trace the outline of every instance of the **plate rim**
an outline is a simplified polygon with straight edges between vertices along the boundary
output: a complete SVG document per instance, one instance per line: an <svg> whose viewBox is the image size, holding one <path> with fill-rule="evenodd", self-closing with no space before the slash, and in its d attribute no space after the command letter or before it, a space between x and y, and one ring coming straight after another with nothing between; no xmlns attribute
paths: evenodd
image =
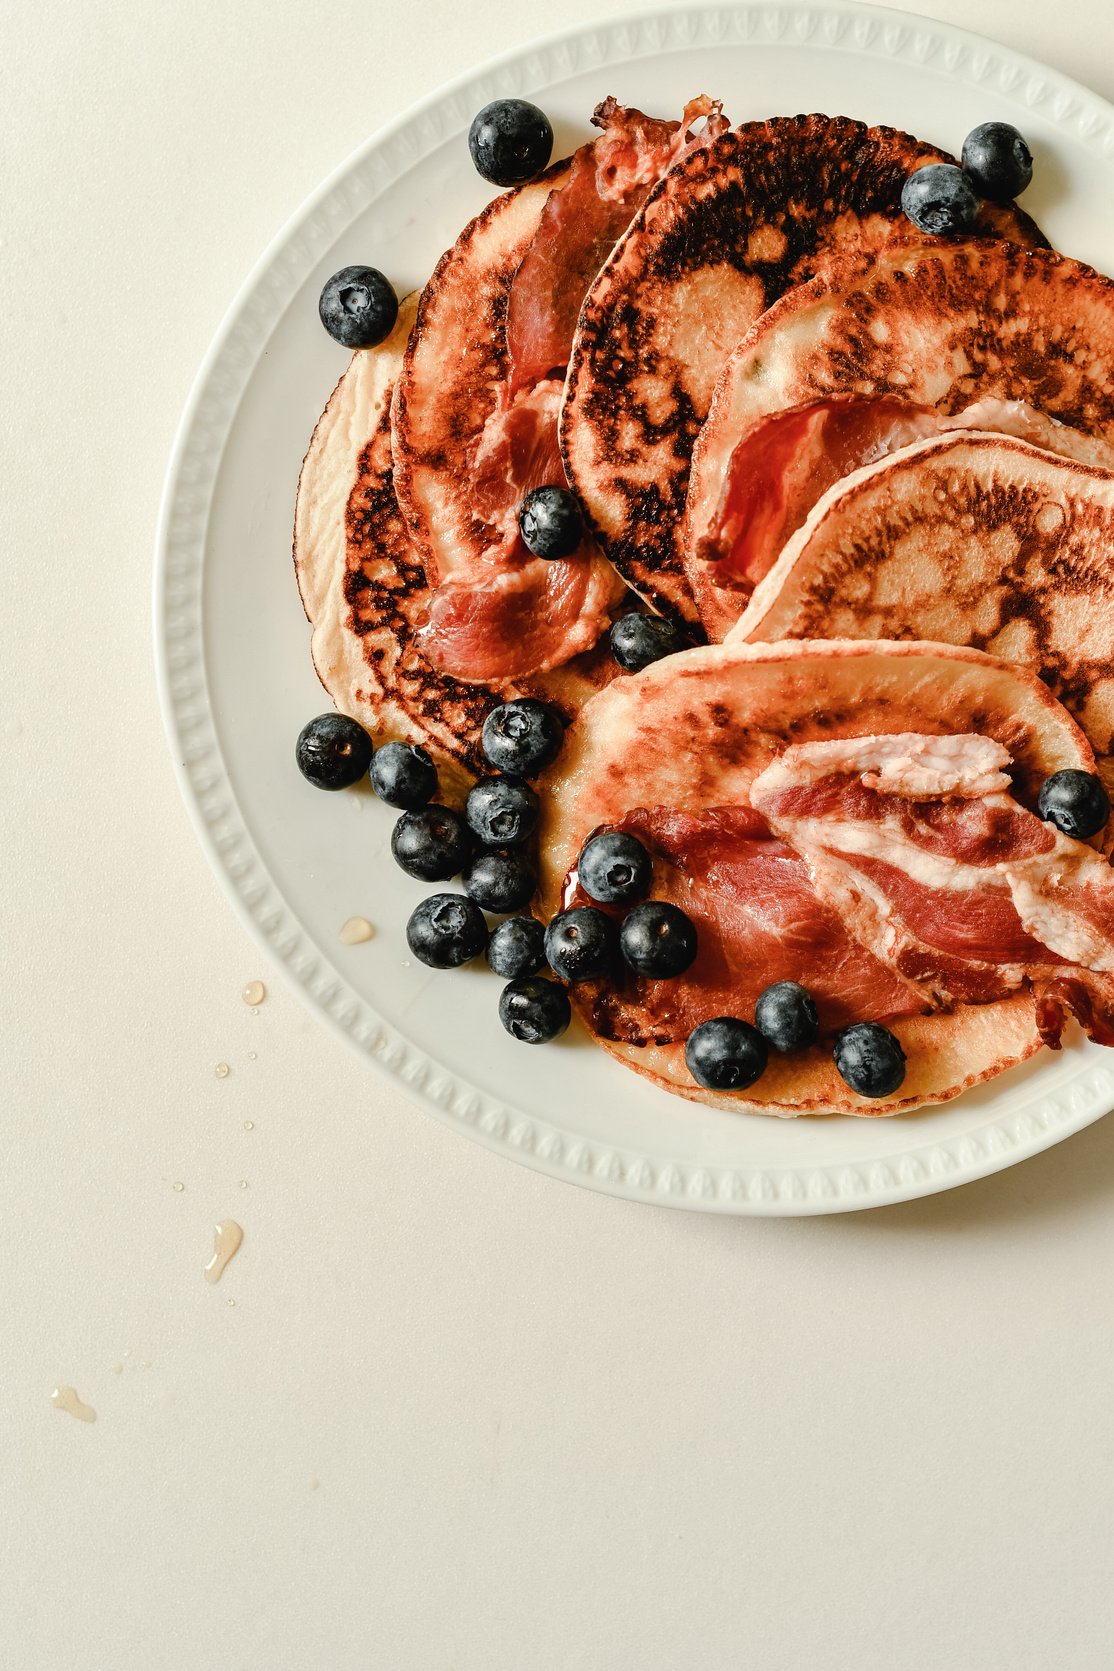
<svg viewBox="0 0 1114 1671"><path fill-rule="evenodd" d="M469 1082L466 1074L429 1056L351 988L282 897L242 822L219 745L209 696L202 610L209 512L220 464L244 389L268 340L254 323L273 324L335 233L376 200L375 179L393 179L392 149L402 167L419 160L491 96L531 92L590 66L574 60L591 42L590 68L603 67L621 51L626 59L724 43L847 50L848 30L854 33L853 51L927 63L943 50L950 71L978 84L995 75L1009 94L1023 77L1030 107L1056 101L1050 117L1059 127L1074 122L1082 141L1114 155L1114 105L1073 79L989 38L951 24L854 0L786 0L691 8L673 1L549 33L480 63L433 89L372 133L310 193L273 235L231 300L195 375L175 433L159 507L152 597L156 686L176 780L196 836L239 920L316 1016L426 1111L499 1153L552 1177L627 1199L727 1215L810 1216L890 1205L969 1183L1034 1155L1099 1119L1114 1106L1114 1070L1086 1057L1071 1084L1039 1097L1036 1109L1007 1113L975 1132L918 1143L884 1159L797 1165L707 1166L640 1154L628 1144L612 1147L497 1101ZM363 173L365 197L353 202Z"/></svg>

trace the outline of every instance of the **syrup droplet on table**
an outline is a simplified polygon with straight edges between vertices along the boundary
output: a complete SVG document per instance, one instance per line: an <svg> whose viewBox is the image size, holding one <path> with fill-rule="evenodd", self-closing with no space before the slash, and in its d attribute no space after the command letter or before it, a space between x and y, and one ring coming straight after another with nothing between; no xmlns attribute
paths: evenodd
<svg viewBox="0 0 1114 1671"><path fill-rule="evenodd" d="M229 1065L225 1062L219 1062L214 1069L216 1077L222 1079L228 1077L230 1070Z"/></svg>
<svg viewBox="0 0 1114 1671"><path fill-rule="evenodd" d="M80 1399L75 1389L71 1386L60 1386L51 1393L51 1401L54 1407L86 1423L94 1423L97 1418L96 1411Z"/></svg>
<svg viewBox="0 0 1114 1671"><path fill-rule="evenodd" d="M375 931L374 926L365 918L361 916L353 916L346 920L339 931L339 938L342 944L351 946L367 942L374 937Z"/></svg>
<svg viewBox="0 0 1114 1671"><path fill-rule="evenodd" d="M247 1054L249 1060L254 1061L257 1059L257 1053L254 1051L249 1051Z"/></svg>
<svg viewBox="0 0 1114 1671"><path fill-rule="evenodd" d="M184 1182L180 1181L175 1181L173 1184L173 1188L175 1192L179 1193L183 1192L185 1187Z"/></svg>
<svg viewBox="0 0 1114 1671"><path fill-rule="evenodd" d="M254 1129L254 1122L250 1120L246 1120L243 1124L243 1129L246 1131L250 1131Z"/></svg>
<svg viewBox="0 0 1114 1671"><path fill-rule="evenodd" d="M231 1220L222 1220L217 1223L214 1229L214 1253L204 1269L206 1280L211 1284L217 1283L243 1242L243 1230L239 1224Z"/></svg>
<svg viewBox="0 0 1114 1671"><path fill-rule="evenodd" d="M241 995L244 1003L254 1008L259 1006L264 1000L266 996L266 989L264 983L258 980L253 980L244 987Z"/></svg>

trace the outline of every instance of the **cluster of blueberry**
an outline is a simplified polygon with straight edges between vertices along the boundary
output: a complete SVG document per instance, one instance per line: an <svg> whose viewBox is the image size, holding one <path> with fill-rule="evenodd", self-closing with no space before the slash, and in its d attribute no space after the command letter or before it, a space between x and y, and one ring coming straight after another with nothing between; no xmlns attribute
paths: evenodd
<svg viewBox="0 0 1114 1671"><path fill-rule="evenodd" d="M901 201L903 211L919 230L934 236L962 235L974 229L983 198L1002 204L1019 195L1032 181L1033 161L1029 146L1017 128L1002 122L987 122L975 128L964 141L960 166L942 163L930 164L912 173L904 184Z"/></svg>
<svg viewBox="0 0 1114 1671"><path fill-rule="evenodd" d="M489 713L481 735L484 754L496 773L477 782L467 796L463 814L436 802L438 775L429 753L418 745L390 742L376 749L364 728L348 716L321 714L304 727L296 744L296 761L304 776L317 787L335 791L352 785L367 773L379 799L401 811L390 841L395 860L407 874L429 883L463 876L465 894L439 892L422 901L410 916L406 933L411 952L430 968L455 968L486 951L490 966L511 983L501 997L500 1014L509 1031L532 1041L555 1037L570 1023L567 993L553 982L534 979L546 961L543 926L522 912L536 889L536 869L528 846L538 819L538 796L526 781L554 760L562 744L564 727L559 714L542 702L523 697L506 703ZM506 918L491 933L483 912Z"/></svg>
<svg viewBox="0 0 1114 1671"><path fill-rule="evenodd" d="M526 780L554 761L564 739L561 717L541 701L523 697L500 705L489 714L482 732L483 752L496 774L479 780L468 794L463 814L435 802L439 779L431 756L419 746L391 741L376 749L364 728L347 716L331 712L308 722L297 739L296 760L304 776L318 788L339 791L368 774L378 797L401 812L392 835L392 856L409 875L432 883L463 875L465 893L435 892L414 909L406 928L412 954L433 969L455 968L484 953L491 968L507 982L499 999L499 1018L512 1036L529 1043L546 1043L564 1032L572 1018L567 986L613 975L623 966L645 979L669 979L684 973L697 955L697 931L685 912L669 902L649 899L653 863L643 844L625 831L606 832L590 838L579 855L576 874L580 891L594 904L571 906L545 925L523 912L536 888L536 872L529 845L538 817L538 797ZM817 1010L809 993L794 982L780 982L760 994L753 1024L733 1017L712 1018L696 1027L686 1043L686 1063L697 1083L716 1090L741 1090L754 1082L766 1068L769 1047L782 1052L806 1049L818 1036ZM905 1063L897 1041L885 1029L869 1023L846 1029L836 1041L836 1064L848 1083L866 1095L886 1095L900 1082ZM491 931L484 912L504 918ZM564 985L542 975L547 967Z"/></svg>
<svg viewBox="0 0 1114 1671"><path fill-rule="evenodd" d="M783 1055L807 1049L818 1041L820 1031L815 1000L806 988L788 979L765 988L756 1001L754 1026L736 1017L717 1017L699 1024L688 1037L685 1049L686 1064L695 1081L708 1088L724 1091L742 1090L755 1082L766 1069L770 1047ZM905 1077L906 1058L900 1043L893 1033L877 1022L856 1022L837 1032L832 1045L834 1065L846 1084L860 1096L878 1098L893 1095Z"/></svg>

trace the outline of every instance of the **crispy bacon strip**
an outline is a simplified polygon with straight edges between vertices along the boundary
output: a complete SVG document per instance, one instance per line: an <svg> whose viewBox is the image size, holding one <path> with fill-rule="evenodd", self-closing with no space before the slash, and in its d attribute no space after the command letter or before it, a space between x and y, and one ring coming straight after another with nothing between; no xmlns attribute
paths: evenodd
<svg viewBox="0 0 1114 1671"><path fill-rule="evenodd" d="M464 682L494 686L527 678L561 665L596 642L614 597L616 576L601 560L584 557L549 562L531 556L513 534L499 554L490 574L441 585L431 596L427 621L417 634L423 655L435 668Z"/></svg>
<svg viewBox="0 0 1114 1671"><path fill-rule="evenodd" d="M515 531L522 497L540 485L567 486L559 448L557 424L563 385L555 379L547 379L517 393L512 400L489 418L479 443L470 485L471 503L476 516L500 540Z"/></svg>
<svg viewBox="0 0 1114 1671"><path fill-rule="evenodd" d="M807 861L771 834L766 822L747 807L712 809L697 815L664 808L634 810L615 827L638 836L654 860L654 897L678 904L696 924L698 956L683 978L654 981L627 974L619 986L601 983L591 995L593 1026L600 1035L637 1044L683 1040L698 1022L726 1013L749 1015L761 990L779 979L806 979L815 996L823 1025L831 1031L866 1014L887 1019L926 1011L930 1006L924 994L849 933L837 910L818 896ZM590 903L571 877L565 893L565 905Z"/></svg>
<svg viewBox="0 0 1114 1671"><path fill-rule="evenodd" d="M1038 1031L1044 1044L1055 1050L1062 1048L1062 1031L1069 1014L1073 1014L1089 1038L1105 1046L1114 1046L1114 1025L1107 1010L1099 1010L1086 983L1080 977L1059 977L1049 982L1036 996L1036 1018Z"/></svg>
<svg viewBox="0 0 1114 1671"><path fill-rule="evenodd" d="M517 531L518 508L525 492L542 485L565 485L558 447L556 420L562 386L550 379L519 395L509 409L490 420L482 438L473 476L474 506L494 540L472 564L445 578L432 594L427 619L418 636L422 653L433 667L464 682L499 686L559 667L580 652L591 649L608 623L611 609L624 589L617 575L587 539L570 558L546 561L530 556Z"/></svg>
<svg viewBox="0 0 1114 1671"><path fill-rule="evenodd" d="M814 504L839 478L898 449L938 431L934 412L897 398L866 399L858 396L842 396L778 413L761 420L734 446L713 524L699 542L696 555L711 566L714 584L749 594L771 568L790 535L802 526Z"/></svg>
<svg viewBox="0 0 1114 1671"><path fill-rule="evenodd" d="M793 746L753 782L750 800L787 844L812 859L820 877L833 873L858 885L865 911L859 923L875 920L870 942L902 973L947 999L986 1002L1029 985L1037 994L1038 1024L1050 1039L1059 1036L1065 1008L1074 1012L1092 1037L1114 1040L1114 872L1094 849L1064 836L1018 804L987 775L988 751L999 747L978 736L922 740L939 756L937 790L944 798L928 799L933 768L916 755L917 737L902 736ZM889 791L870 787L871 782L888 782ZM951 760L944 759L943 742L951 744ZM903 772L913 786L902 794Z"/></svg>
<svg viewBox="0 0 1114 1671"><path fill-rule="evenodd" d="M737 443L730 458L714 519L697 544L697 558L709 564L713 584L748 596L769 571L786 543L802 525L823 494L848 475L922 439L958 429L986 430L1011 435L1053 452L1085 462L1111 462L1110 450L1022 402L984 399L952 415L893 396L834 395L816 402L774 413L758 421Z"/></svg>
<svg viewBox="0 0 1114 1671"><path fill-rule="evenodd" d="M681 122L656 120L609 97L596 108L591 121L603 131L597 139L580 147L573 157L567 182L550 192L537 231L512 283L506 320L510 394L567 366L580 307L594 278L658 179L686 152L717 137L728 125L719 103L703 95L687 104Z"/></svg>

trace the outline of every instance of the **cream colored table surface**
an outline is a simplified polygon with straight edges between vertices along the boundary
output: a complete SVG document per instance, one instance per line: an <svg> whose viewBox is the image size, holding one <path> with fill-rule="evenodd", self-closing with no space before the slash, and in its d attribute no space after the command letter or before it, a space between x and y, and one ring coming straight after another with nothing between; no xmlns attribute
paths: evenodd
<svg viewBox="0 0 1114 1671"><path fill-rule="evenodd" d="M149 625L150 550L164 467L187 388L226 303L278 224L367 133L442 79L535 33L595 15L592 1L318 6L302 0L213 0L168 7L132 0L0 3L0 334L5 463L0 503L3 1005L0 1015L0 1288L3 1294L0 1660L6 1671L762 1671L1107 1671L1113 1656L1114 1120L986 1183L905 1207L829 1221L726 1221L624 1204L531 1174L432 1122L315 1023L244 936L201 855L179 801L156 707ZM937 14L997 36L1114 96L1114 23L1104 0L951 0ZM245 1245L219 1288L201 1280L215 1217L241 1221ZM86 1426L51 1408L56 1384L73 1383L99 1416ZM258 1016L239 997L254 976L270 986Z"/></svg>

